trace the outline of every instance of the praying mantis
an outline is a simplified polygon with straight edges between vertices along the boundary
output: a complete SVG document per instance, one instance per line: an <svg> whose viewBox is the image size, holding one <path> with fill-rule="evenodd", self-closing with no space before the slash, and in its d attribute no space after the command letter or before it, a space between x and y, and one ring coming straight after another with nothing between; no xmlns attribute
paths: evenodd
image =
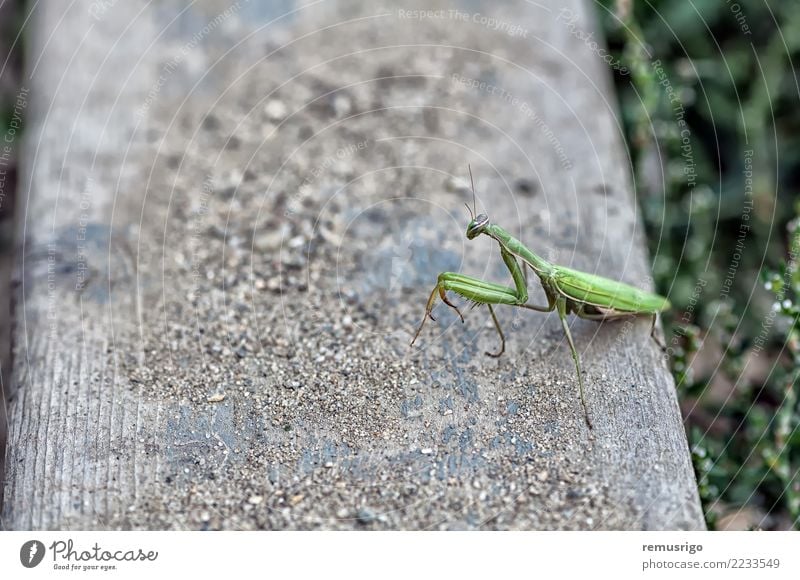
<svg viewBox="0 0 800 580"><path fill-rule="evenodd" d="M486 214L476 215L474 182L470 166L469 171L473 195L473 209L466 204L471 219L466 229L466 238L471 240L484 233L500 245L501 256L513 279L514 288L453 272L439 273L437 283L430 295L423 318L411 342L412 346L419 336L427 318L433 320L432 311L438 295L445 304L455 310L464 323L464 318L457 306L448 299L446 292L453 292L473 302L473 306L486 304L501 341L500 349L497 353L485 352L492 357L499 357L505 352L505 338L492 305L508 305L543 312L557 312L574 361L579 384L580 397L587 426L594 429L587 407L580 360L567 321L567 315L571 313L583 319L598 321L644 315L653 316L650 336L654 335L657 314L670 308L670 302L666 298L611 279L583 272L548 262L529 249L500 226L492 223ZM547 306L528 304L526 267L531 269L538 277L547 299Z"/></svg>

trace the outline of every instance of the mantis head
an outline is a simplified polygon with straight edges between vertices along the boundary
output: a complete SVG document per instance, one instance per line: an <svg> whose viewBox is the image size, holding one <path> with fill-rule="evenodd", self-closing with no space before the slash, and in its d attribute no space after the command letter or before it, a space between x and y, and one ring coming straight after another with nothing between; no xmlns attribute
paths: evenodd
<svg viewBox="0 0 800 580"><path fill-rule="evenodd" d="M481 214L473 218L467 226L466 237L471 240L481 234L489 223L489 219L487 215Z"/></svg>

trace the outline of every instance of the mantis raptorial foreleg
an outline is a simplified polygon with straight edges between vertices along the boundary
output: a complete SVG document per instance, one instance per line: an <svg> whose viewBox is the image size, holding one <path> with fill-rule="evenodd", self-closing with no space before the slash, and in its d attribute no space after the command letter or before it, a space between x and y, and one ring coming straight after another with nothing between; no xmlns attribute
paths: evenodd
<svg viewBox="0 0 800 580"><path fill-rule="evenodd" d="M554 309L555 303L548 294L548 306L542 306L525 304L528 298L528 294L524 274L515 257L508 252L501 248L502 257L515 282L515 288L511 288L476 278L452 272L445 272L439 275L437 283L428 300L424 317L411 343L413 345L420 333L427 318L434 319L431 313L438 293L444 303L455 309L463 321L463 317L457 307L446 298L446 292L451 291L473 302L489 306L491 315L501 340L501 350L498 354L486 353L491 356L500 356L504 351L505 339L496 316L490 305L497 304L503 304L522 307L543 312L548 312Z"/></svg>
<svg viewBox="0 0 800 580"><path fill-rule="evenodd" d="M446 298L446 291L452 291L467 299L482 304L501 304L514 305L519 301L515 290L507 287L460 274L449 272L445 272L439 275L436 287L433 290L428 301L423 319L411 343L413 345L420 333L427 318L434 319L431 313L438 294L446 304L454 308L461 315L460 311Z"/></svg>

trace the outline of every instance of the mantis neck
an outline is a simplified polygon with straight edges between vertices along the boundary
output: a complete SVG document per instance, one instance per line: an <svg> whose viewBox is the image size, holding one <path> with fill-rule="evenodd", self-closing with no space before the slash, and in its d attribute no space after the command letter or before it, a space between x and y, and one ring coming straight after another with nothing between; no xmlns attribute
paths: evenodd
<svg viewBox="0 0 800 580"><path fill-rule="evenodd" d="M546 276L552 273L554 266L530 250L521 242L512 236L499 225L491 224L486 227L485 232L499 243L509 252L517 256L530 265L537 275Z"/></svg>

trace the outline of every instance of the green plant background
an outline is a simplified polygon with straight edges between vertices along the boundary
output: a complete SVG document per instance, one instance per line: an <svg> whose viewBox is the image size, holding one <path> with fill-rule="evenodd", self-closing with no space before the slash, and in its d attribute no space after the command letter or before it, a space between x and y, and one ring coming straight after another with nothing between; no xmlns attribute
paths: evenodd
<svg viewBox="0 0 800 580"><path fill-rule="evenodd" d="M634 162L637 194L648 231L656 285L676 306L665 321L671 358L706 516L710 529L787 529L800 527L800 412L797 399L800 364L800 337L797 326L800 277L793 259L800 248L800 205L796 193L800 176L799 86L795 66L800 63L800 10L795 2L699 0L681 1L603 1L597 7L610 51L626 65L629 74L614 73L629 149Z"/></svg>

